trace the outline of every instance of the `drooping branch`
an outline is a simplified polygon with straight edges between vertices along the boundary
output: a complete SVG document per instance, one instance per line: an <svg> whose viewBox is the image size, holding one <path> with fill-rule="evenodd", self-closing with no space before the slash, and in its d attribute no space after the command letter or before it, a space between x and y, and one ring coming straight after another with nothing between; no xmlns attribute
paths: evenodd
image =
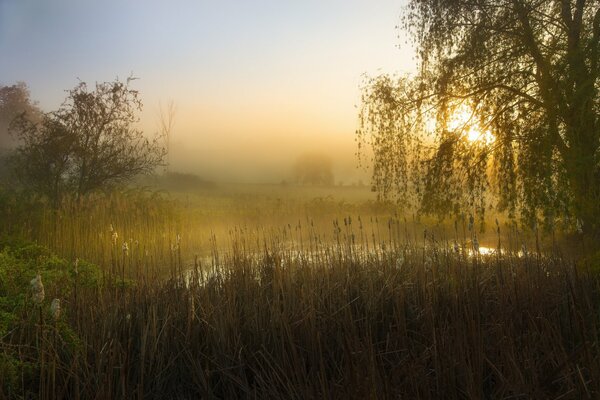
<svg viewBox="0 0 600 400"><path fill-rule="evenodd" d="M501 203L511 208L518 205L521 216L530 220L542 216L552 219L559 214L571 213L585 221L583 225L592 226L600 219L600 133L598 72L600 47L600 3L583 0L488 0L484 1L462 0L443 1L411 0L404 19L404 27L412 33L419 61L417 76L395 80L381 78L372 80L363 100L359 137L370 136L375 158L374 179L378 188L389 194L391 184L399 191L414 190L424 209L456 207L467 196L467 208L475 205L470 191L483 198L483 191L493 184L501 195ZM476 139L465 139L471 129L490 129L496 141L487 146ZM450 123L464 107L471 110L459 126L449 129ZM412 185L397 185L412 176ZM490 162L497 171L492 180Z"/></svg>

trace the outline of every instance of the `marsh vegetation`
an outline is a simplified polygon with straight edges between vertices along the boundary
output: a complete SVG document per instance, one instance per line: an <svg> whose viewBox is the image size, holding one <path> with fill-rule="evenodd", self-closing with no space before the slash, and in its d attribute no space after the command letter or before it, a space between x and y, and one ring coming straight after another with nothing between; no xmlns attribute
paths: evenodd
<svg viewBox="0 0 600 400"><path fill-rule="evenodd" d="M403 216L394 205L361 200L367 189L329 189L331 197L311 199L316 189L250 186L168 196L136 191L64 203L60 209L3 198L5 224L2 245L2 396L10 398L390 398L401 396L420 398L594 397L600 381L598 334L600 295L597 266L591 262L575 264L547 239L536 249L535 232L522 232L506 222L484 235L467 220L444 224ZM46 297L37 303L29 281L39 273ZM51 301L60 298L61 313L55 318L51 311ZM474 237L495 251L475 251Z"/></svg>
<svg viewBox="0 0 600 400"><path fill-rule="evenodd" d="M331 82L340 77L355 86L360 80L351 60L371 58L339 50L374 45L379 19L363 31L354 27L378 7L358 11L360 2L296 2L293 9L285 2L240 2L223 6L220 2L148 3L131 14L126 3L108 0L96 9L85 2L53 2L52 7L12 1L0 7L1 30L29 40L29 46L0 40L0 49L16 83L0 85L0 399L368 399L600 399L600 4L590 0L406 0L397 29L411 47L401 58L415 60L413 72L365 74L353 93ZM159 104L151 130L136 77L88 84L80 79L60 100L47 86L43 105L35 101L15 73L38 71L31 84L38 86L56 71L39 54L70 64L85 59L82 69L113 64L112 56L131 56L152 77L151 98L171 87L181 95L182 114L176 101ZM64 26L72 31L53 40L77 50L77 55L54 54L46 48ZM30 27L39 34L24 35L20 22L28 15L45 18ZM74 37L104 41L105 47L75 42ZM339 26L353 38L340 41ZM43 37L43 52L30 39ZM357 93L356 109L346 102Z"/></svg>

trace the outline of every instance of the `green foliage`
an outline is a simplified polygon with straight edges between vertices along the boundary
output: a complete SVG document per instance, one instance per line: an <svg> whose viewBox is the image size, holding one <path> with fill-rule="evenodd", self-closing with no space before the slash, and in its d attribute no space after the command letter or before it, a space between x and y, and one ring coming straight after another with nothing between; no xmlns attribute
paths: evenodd
<svg viewBox="0 0 600 400"><path fill-rule="evenodd" d="M57 290L69 292L75 280L81 285L94 288L100 284L101 272L97 266L84 260L78 260L78 273L75 272L74 262L70 262L53 254L44 246L16 239L5 239L0 241L0 287L0 293L4 293L4 296L26 294L29 288L30 281L38 272L42 276L43 284L58 288Z"/></svg>
<svg viewBox="0 0 600 400"><path fill-rule="evenodd" d="M37 381L41 367L40 363L17 346L4 346L14 334L24 338L36 331L39 320L37 308L31 301L30 281L38 273L42 276L46 297L41 306L45 321L53 321L49 306L53 298L63 299L62 312L63 317L55 323L53 328L63 344L62 351L73 355L83 350L81 340L64 316L68 309L65 305L64 299L69 298L76 284L80 287L94 288L99 286L101 275L98 267L88 262L79 260L76 274L74 264L53 254L45 247L12 237L0 238L0 375L0 393L7 393L9 398L21 396L28 391L27 386ZM22 331L29 332L24 337Z"/></svg>
<svg viewBox="0 0 600 400"><path fill-rule="evenodd" d="M35 276L39 272L42 276L43 281L54 284L60 281L65 269L65 262L53 255L50 255L48 250L41 246L33 244L28 244L21 247L12 248L6 246L0 253L0 288L5 299L17 300L29 293L29 288L30 282Z"/></svg>
<svg viewBox="0 0 600 400"><path fill-rule="evenodd" d="M0 296L0 337L4 337L14 325L17 321L18 313L24 305L25 297L24 295L15 295L10 297L4 296Z"/></svg>
<svg viewBox="0 0 600 400"><path fill-rule="evenodd" d="M1 393L3 392L8 393L9 398L23 398L19 395L23 392L21 386L21 382L34 382L38 374L39 369L35 362L22 361L5 353L0 353L0 376L2 379L0 386Z"/></svg>

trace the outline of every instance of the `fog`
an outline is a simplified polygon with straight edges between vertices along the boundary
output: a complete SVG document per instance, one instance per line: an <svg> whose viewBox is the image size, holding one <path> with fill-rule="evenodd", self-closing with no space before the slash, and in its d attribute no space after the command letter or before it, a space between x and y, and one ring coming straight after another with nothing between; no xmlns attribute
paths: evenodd
<svg viewBox="0 0 600 400"><path fill-rule="evenodd" d="M355 137L360 90L365 74L375 75L383 71L403 71L413 69L412 52L395 26L403 1L390 0L379 2L350 1L281 3L273 0L254 2L232 1L228 2L150 1L138 4L113 0L95 4L70 0L62 0L50 3L9 1L0 2L0 52L11 57L0 57L0 86L22 81L28 85L32 97L45 112L55 110L65 98L65 92L82 80L91 84L132 76L140 78L133 83L144 104L139 126L150 137L157 131L158 104L173 100L177 108L169 158L172 170L194 173L211 180L267 182L277 182L288 178L295 159L305 152L324 153L331 158L335 182L351 183L368 179L368 172L357 169Z"/></svg>
<svg viewBox="0 0 600 400"><path fill-rule="evenodd" d="M352 141L320 139L305 142L306 137L283 137L274 138L267 135L250 140L242 140L234 136L229 140L223 140L207 134L208 138L203 143L193 142L193 144L182 139L171 144L170 170L197 174L203 178L211 181L276 183L294 180L293 167L296 159L306 153L327 155L332 161L332 170L336 184L354 184L360 181L367 182L369 174L367 170L358 167L355 155L355 145Z"/></svg>
<svg viewBox="0 0 600 400"><path fill-rule="evenodd" d="M264 100L261 105L242 96L230 98L229 102L220 108L218 98L213 103L175 102L174 126L171 132L169 162L170 170L197 174L207 180L235 182L279 182L292 180L294 162L305 153L313 153L327 156L331 161L335 183L351 184L368 180L368 171L363 167L359 168L356 153L358 149L355 140L355 133L357 118L353 102L358 94L358 87L353 96L349 96L343 108L333 106L322 98L303 104L285 104L276 99ZM157 132L158 107L146 107L141 127L146 132Z"/></svg>

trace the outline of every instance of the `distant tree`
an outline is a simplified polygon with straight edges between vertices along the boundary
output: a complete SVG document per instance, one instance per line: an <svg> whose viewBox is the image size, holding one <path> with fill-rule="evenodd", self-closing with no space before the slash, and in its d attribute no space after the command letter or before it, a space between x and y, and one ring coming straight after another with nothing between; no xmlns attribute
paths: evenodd
<svg viewBox="0 0 600 400"><path fill-rule="evenodd" d="M166 155L167 160L166 161L165 169L168 174L170 163L171 139L175 122L176 110L175 104L173 100L169 100L166 106L163 109L162 102L159 106L159 132L160 136L164 139Z"/></svg>
<svg viewBox="0 0 600 400"><path fill-rule="evenodd" d="M22 141L14 158L16 173L26 187L46 196L56 205L66 193L78 198L95 190L105 188L110 185L127 180L137 175L152 172L164 160L165 150L160 144L160 137L150 141L134 125L138 120L136 114L142 107L138 92L130 88L129 79L125 82L116 81L96 84L94 90L89 90L87 84L82 82L69 92L66 100L57 111L44 114L40 122L36 123L22 116L13 121L11 128Z"/></svg>
<svg viewBox="0 0 600 400"><path fill-rule="evenodd" d="M316 153L305 153L299 157L294 165L294 173L296 182L301 184L314 185L332 185L334 181L334 178L332 170L332 164L330 158L325 155Z"/></svg>
<svg viewBox="0 0 600 400"><path fill-rule="evenodd" d="M423 212L454 213L466 210L483 214L492 191L496 207L531 223L541 218L550 226L563 216L565 221L578 219L586 232L600 234L600 2L589 0L454 0L450 1L410 0L404 15L404 27L413 34L419 62L417 75L398 79L385 75L371 79L365 87L358 133L361 145L370 143L374 151L374 186L383 197L396 196L404 203L417 205ZM473 141L474 130L481 137Z"/></svg>
<svg viewBox="0 0 600 400"><path fill-rule="evenodd" d="M15 118L19 117L33 121L39 121L41 117L42 113L35 102L30 99L30 93L27 85L23 81L12 85L0 86L0 185L14 185L14 176L10 172L9 162L11 154L19 141L14 136L9 134L9 127L11 123Z"/></svg>
<svg viewBox="0 0 600 400"><path fill-rule="evenodd" d="M30 98L30 93L27 85L23 82L19 82L13 85L7 86L0 85L0 149L5 149L15 145L15 140L9 134L9 126L15 118L25 113L24 117L33 121L38 121L41 117L42 112Z"/></svg>

